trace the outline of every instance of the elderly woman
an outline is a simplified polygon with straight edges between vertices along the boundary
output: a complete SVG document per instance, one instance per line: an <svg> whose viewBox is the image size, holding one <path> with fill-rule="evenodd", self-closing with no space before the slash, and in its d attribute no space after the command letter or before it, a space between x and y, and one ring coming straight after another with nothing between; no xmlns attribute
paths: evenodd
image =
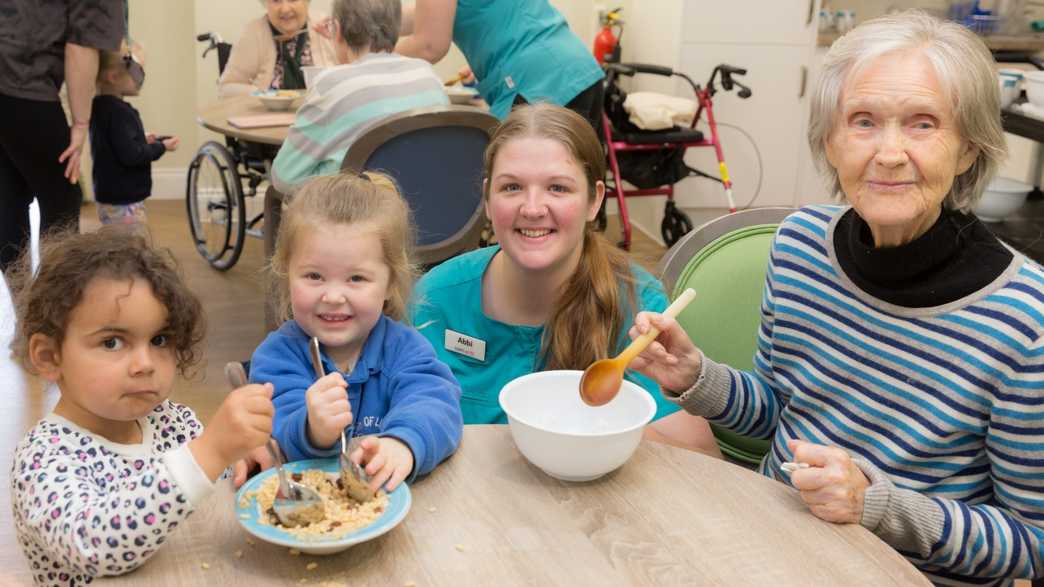
<svg viewBox="0 0 1044 587"><path fill-rule="evenodd" d="M266 9L265 15L247 24L239 41L234 45L219 83L219 97L225 97L244 94L257 90L280 89L303 89L305 85L302 68L306 66L328 66L336 64L333 42L321 35L308 32L309 0L261 0Z"/></svg>
<svg viewBox="0 0 1044 587"><path fill-rule="evenodd" d="M772 439L772 448L761 464L762 473L795 486L813 514L832 523L859 523L880 536L939 584L991 584L1044 574L1044 270L1000 243L968 210L976 202L1005 152L993 60L983 43L965 28L914 12L868 21L837 41L830 50L812 104L809 141L848 206L813 206L797 212L782 223L773 244L766 282L754 372L742 372L705 358L676 323L657 314L640 314L631 335L659 326L664 333L633 365L660 383L665 395L691 412L739 432ZM806 466L789 474L780 467L787 460Z"/></svg>
<svg viewBox="0 0 1044 587"><path fill-rule="evenodd" d="M449 103L441 82L428 62L392 53L398 38L401 16L400 0L334 0L332 25L335 29L334 40L339 66L324 71L314 82L273 164L272 185L285 194L293 193L309 177L337 173L348 149L369 122L407 110Z"/></svg>

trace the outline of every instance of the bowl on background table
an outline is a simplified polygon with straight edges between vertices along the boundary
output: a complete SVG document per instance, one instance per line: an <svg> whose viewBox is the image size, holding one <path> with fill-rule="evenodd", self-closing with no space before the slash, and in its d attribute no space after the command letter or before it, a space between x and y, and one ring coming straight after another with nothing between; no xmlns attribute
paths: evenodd
<svg viewBox="0 0 1044 587"><path fill-rule="evenodd" d="M477 89L470 87L458 85L453 86L445 87L445 91L451 103L461 105L468 105L479 96Z"/></svg>
<svg viewBox="0 0 1044 587"><path fill-rule="evenodd" d="M261 102L266 109L270 111L285 111L290 110L296 100L300 99L304 96L304 92L300 90L268 90L266 91L257 91L253 93Z"/></svg>

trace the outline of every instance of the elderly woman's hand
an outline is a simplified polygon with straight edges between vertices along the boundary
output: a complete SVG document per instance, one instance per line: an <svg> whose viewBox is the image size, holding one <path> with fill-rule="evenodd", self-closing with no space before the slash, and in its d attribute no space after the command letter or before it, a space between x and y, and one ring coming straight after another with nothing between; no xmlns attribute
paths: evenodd
<svg viewBox="0 0 1044 587"><path fill-rule="evenodd" d="M799 469L791 473L791 482L801 493L801 497L815 516L827 521L837 523L860 523L863 511L864 494L870 483L866 476L854 463L848 453L840 448L821 445L799 440L788 440L787 444L796 462L809 464L809 468Z"/></svg>
<svg viewBox="0 0 1044 587"><path fill-rule="evenodd" d="M648 332L652 326L660 330L660 335L630 364L632 368L653 379L663 388L680 393L692 386L701 372L701 361L702 355L686 333L675 320L654 312L640 312L628 334L632 339Z"/></svg>
<svg viewBox="0 0 1044 587"><path fill-rule="evenodd" d="M313 25L311 30L325 38L330 40L334 40L337 30L336 22L330 17L325 17L316 21Z"/></svg>

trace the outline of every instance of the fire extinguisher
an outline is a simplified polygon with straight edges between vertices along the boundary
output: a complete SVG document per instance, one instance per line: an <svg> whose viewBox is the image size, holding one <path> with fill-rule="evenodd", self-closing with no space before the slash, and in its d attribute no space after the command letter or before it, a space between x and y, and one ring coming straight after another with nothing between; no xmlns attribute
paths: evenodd
<svg viewBox="0 0 1044 587"><path fill-rule="evenodd" d="M599 64L619 62L620 58L620 47L619 42L622 35L622 26L623 22L620 17L621 7L605 13L601 20L602 30L596 35L593 45L593 54ZM614 35L614 26L617 30Z"/></svg>

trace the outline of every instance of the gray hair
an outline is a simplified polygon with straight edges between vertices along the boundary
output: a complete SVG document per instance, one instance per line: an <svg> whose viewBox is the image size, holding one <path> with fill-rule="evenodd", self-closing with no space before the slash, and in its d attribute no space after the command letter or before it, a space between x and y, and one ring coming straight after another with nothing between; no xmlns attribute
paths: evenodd
<svg viewBox="0 0 1044 587"><path fill-rule="evenodd" d="M401 0L335 0L332 11L334 21L338 23L341 36L353 51L368 50L374 52L392 52L398 39L401 22Z"/></svg>
<svg viewBox="0 0 1044 587"><path fill-rule="evenodd" d="M817 168L831 179L833 192L844 198L837 171L827 162L826 143L836 125L842 89L847 78L883 55L901 51L920 51L932 65L944 89L951 98L958 131L964 140L979 150L976 160L968 170L956 178L943 203L945 208L967 212L974 206L1007 153L1000 116L999 87L992 57L984 43L968 29L954 22L940 20L919 11L906 11L866 21L836 41L826 54L821 75L812 93L808 141Z"/></svg>

